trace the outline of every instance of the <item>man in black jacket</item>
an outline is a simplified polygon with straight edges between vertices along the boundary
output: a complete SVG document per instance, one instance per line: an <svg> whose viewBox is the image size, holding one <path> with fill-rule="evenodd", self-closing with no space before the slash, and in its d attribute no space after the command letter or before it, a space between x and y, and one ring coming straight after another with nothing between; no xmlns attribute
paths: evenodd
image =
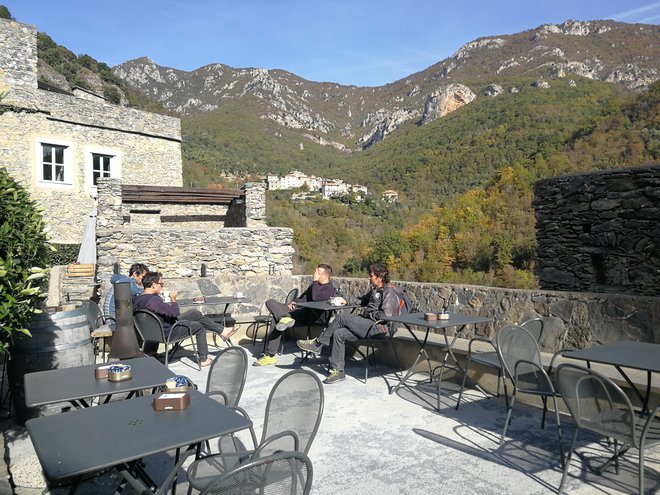
<svg viewBox="0 0 660 495"><path fill-rule="evenodd" d="M382 324L374 325L385 316L398 315L400 310L400 299L395 288L389 284L389 273L386 263L373 263L369 269L369 278L371 285L371 290L361 298L342 299L344 303L359 304L364 308L360 315L347 314L346 312L339 312L332 323L326 328L318 338L309 340L298 340L297 344L300 349L317 354L319 354L323 346L331 346L330 367L330 373L323 383L330 384L345 380L344 366L345 360L345 342L367 337L368 332L371 336L385 335L388 329Z"/></svg>

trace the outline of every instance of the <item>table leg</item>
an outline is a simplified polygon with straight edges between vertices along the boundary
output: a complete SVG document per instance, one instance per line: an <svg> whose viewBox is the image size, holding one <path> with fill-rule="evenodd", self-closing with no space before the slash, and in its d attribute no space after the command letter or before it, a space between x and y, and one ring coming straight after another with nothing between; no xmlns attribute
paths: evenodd
<svg viewBox="0 0 660 495"><path fill-rule="evenodd" d="M620 366L614 366L619 372L628 384L640 401L642 405L642 415L648 415L650 412L648 408L648 403L650 398L651 384L651 371L647 371L647 378L646 393L643 397L642 394L637 387L622 369Z"/></svg>
<svg viewBox="0 0 660 495"><path fill-rule="evenodd" d="M432 384L433 373L429 356L425 348L428 338L430 328L426 328L425 336L423 341L420 341L418 337L414 334L412 330L408 325L404 325L420 347L418 354L413 364L395 386L389 390L389 394L393 394L395 392L403 385L409 377L415 373L414 369L422 356L424 354L429 370L430 381Z"/></svg>

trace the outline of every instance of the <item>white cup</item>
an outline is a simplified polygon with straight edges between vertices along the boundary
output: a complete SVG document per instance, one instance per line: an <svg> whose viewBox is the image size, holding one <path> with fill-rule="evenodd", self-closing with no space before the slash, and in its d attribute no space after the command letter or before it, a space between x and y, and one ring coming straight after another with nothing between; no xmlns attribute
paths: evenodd
<svg viewBox="0 0 660 495"><path fill-rule="evenodd" d="M163 298L164 302L171 302L170 295L170 291L168 290L164 291L163 292Z"/></svg>
<svg viewBox="0 0 660 495"><path fill-rule="evenodd" d="M243 296L244 296L242 292L236 292L235 297L238 298L243 298Z"/></svg>

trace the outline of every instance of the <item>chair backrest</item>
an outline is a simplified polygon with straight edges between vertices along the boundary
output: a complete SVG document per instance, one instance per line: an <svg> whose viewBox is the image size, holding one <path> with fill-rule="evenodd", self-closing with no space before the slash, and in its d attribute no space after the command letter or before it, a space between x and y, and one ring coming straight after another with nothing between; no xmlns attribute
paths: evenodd
<svg viewBox="0 0 660 495"><path fill-rule="evenodd" d="M247 494L274 495L305 495L310 494L313 476L313 470L311 461L306 455L300 452L282 452L266 457L262 457L254 461L244 464L239 464L239 467L223 474L214 479L200 494L204 495L242 495Z"/></svg>
<svg viewBox="0 0 660 495"><path fill-rule="evenodd" d="M574 421L578 428L583 428L597 432L605 436L614 438L638 447L635 432L635 414L632 404L621 388L605 376L588 368L569 363L557 366L556 377L559 390Z"/></svg>
<svg viewBox="0 0 660 495"><path fill-rule="evenodd" d="M263 431L260 445L270 437L286 431L294 432L298 439L298 451L307 454L316 435L322 416L324 405L324 393L323 386L316 374L308 370L296 369L282 376L274 385L269 395L266 408ZM268 444L267 453L284 450L295 450L290 437L286 437Z"/></svg>
<svg viewBox="0 0 660 495"><path fill-rule="evenodd" d="M529 332L534 338L539 345L543 336L544 326L544 320L541 318L535 318L526 321L520 324L520 326Z"/></svg>
<svg viewBox="0 0 660 495"><path fill-rule="evenodd" d="M505 371L506 375L515 382L515 375L517 370L519 377L523 377L527 383L524 387L519 384L515 384L519 388L525 388L532 389L537 388L541 382L546 383L547 379L544 377L536 377L538 371L543 369L540 353L537 342L529 332L520 326L513 325L509 325L501 328L498 332L496 338L496 347ZM535 365L533 366L521 363L516 369L516 364L522 360L530 362Z"/></svg>
<svg viewBox="0 0 660 495"><path fill-rule="evenodd" d="M290 290L285 299L285 304L288 304L298 297L299 292L297 288L294 288Z"/></svg>
<svg viewBox="0 0 660 495"><path fill-rule="evenodd" d="M158 342L162 343L166 342L163 328L161 320L155 314L148 310L144 309L136 309L133 313L135 328L136 328L141 339L145 342Z"/></svg>
<svg viewBox="0 0 660 495"><path fill-rule="evenodd" d="M85 309L87 321L91 331L98 329L104 322L103 314L100 308L97 303L91 300L84 300L82 303L84 309Z"/></svg>
<svg viewBox="0 0 660 495"><path fill-rule="evenodd" d="M222 349L214 359L209 369L206 388L206 395L225 405L233 406L237 406L240 400L244 387L247 374L248 356L246 350L237 346Z"/></svg>

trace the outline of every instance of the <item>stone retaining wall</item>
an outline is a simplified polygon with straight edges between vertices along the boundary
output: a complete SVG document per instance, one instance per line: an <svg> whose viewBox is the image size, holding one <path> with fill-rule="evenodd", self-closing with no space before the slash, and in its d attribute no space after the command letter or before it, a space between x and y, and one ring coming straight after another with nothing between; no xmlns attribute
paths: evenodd
<svg viewBox="0 0 660 495"><path fill-rule="evenodd" d="M537 222L538 261L537 265L541 288L556 290L608 292L649 296L660 295L660 165L563 176L540 181L536 186L534 204Z"/></svg>
<svg viewBox="0 0 660 495"><path fill-rule="evenodd" d="M541 346L544 351L552 352L564 348L582 348L601 343L629 340L660 343L660 298L616 294L564 292L536 290L532 291L479 286L447 285L394 281L396 285L407 292L412 302L423 311L438 311L446 306L451 311L493 318L493 323L477 326L476 333L492 339L500 327L506 324L518 323L538 316L546 318L546 328ZM337 278L334 284L344 293L350 295L361 295L368 290L368 281L359 279ZM465 337L471 337L475 335L475 328L468 328ZM301 281L301 286L312 281L308 276Z"/></svg>

